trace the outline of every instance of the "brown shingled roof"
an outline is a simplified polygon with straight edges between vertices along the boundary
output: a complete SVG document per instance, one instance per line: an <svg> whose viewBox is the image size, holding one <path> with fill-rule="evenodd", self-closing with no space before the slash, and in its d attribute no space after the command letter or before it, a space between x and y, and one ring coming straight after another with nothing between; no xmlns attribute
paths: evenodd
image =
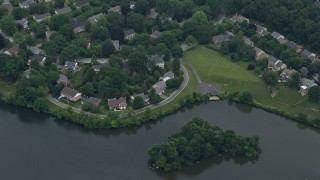
<svg viewBox="0 0 320 180"><path fill-rule="evenodd" d="M72 89L68 87L64 87L61 92L61 94L63 94L71 97L75 97L78 92L78 91Z"/></svg>
<svg viewBox="0 0 320 180"><path fill-rule="evenodd" d="M108 99L108 106L111 108L116 108L120 106L118 105L123 103L127 104L126 99L122 97L118 98L120 99L113 98L115 99Z"/></svg>

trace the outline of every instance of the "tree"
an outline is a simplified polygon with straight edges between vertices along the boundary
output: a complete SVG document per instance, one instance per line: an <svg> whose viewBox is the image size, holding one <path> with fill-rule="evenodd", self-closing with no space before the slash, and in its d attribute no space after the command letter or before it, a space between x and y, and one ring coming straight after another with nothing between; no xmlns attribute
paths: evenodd
<svg viewBox="0 0 320 180"><path fill-rule="evenodd" d="M135 12L139 13L143 15L147 15L148 13L149 8L149 4L148 0L137 0L135 4Z"/></svg>
<svg viewBox="0 0 320 180"><path fill-rule="evenodd" d="M161 102L162 99L161 98L158 94L156 94L155 90L152 88L149 94L150 102L150 103L155 104Z"/></svg>
<svg viewBox="0 0 320 180"><path fill-rule="evenodd" d="M159 43L163 43L166 44L167 47L171 49L173 47L178 43L177 39L174 33L172 32L163 32L158 40Z"/></svg>
<svg viewBox="0 0 320 180"><path fill-rule="evenodd" d="M94 88L92 83L90 82L87 83L83 86L80 88L81 92L86 96L93 96L94 94Z"/></svg>
<svg viewBox="0 0 320 180"><path fill-rule="evenodd" d="M157 44L155 48L155 52L160 55L164 55L168 50L167 46L163 43L158 43L160 44Z"/></svg>
<svg viewBox="0 0 320 180"><path fill-rule="evenodd" d="M183 54L183 50L182 49L179 45L174 45L176 46L172 47L171 52L172 56L176 58L181 58Z"/></svg>
<svg viewBox="0 0 320 180"><path fill-rule="evenodd" d="M5 39L1 33L0 35L0 49L3 49L5 46Z"/></svg>
<svg viewBox="0 0 320 180"><path fill-rule="evenodd" d="M132 13L129 13L127 20L127 26L134 29L136 32L141 33L145 31L145 17L143 15L136 13L130 12Z"/></svg>
<svg viewBox="0 0 320 180"><path fill-rule="evenodd" d="M301 73L302 78L303 77L307 77L308 73L308 69L306 67L302 67L300 71Z"/></svg>
<svg viewBox="0 0 320 180"><path fill-rule="evenodd" d="M49 110L49 105L46 98L44 97L40 97L38 98L34 101L32 109L36 112L48 112Z"/></svg>
<svg viewBox="0 0 320 180"><path fill-rule="evenodd" d="M272 87L273 87L277 84L278 80L278 74L275 72L264 72L262 75L263 79L265 80L266 84Z"/></svg>
<svg viewBox="0 0 320 180"><path fill-rule="evenodd" d="M121 7L121 13L125 16L129 13L130 9L130 1L128 0L122 0L120 7Z"/></svg>
<svg viewBox="0 0 320 180"><path fill-rule="evenodd" d="M69 24L66 24L62 26L59 31L68 41L71 41L74 37L73 26Z"/></svg>
<svg viewBox="0 0 320 180"><path fill-rule="evenodd" d="M196 37L195 39L192 35L188 35L186 39L185 40L186 44L189 46L193 46L197 44L197 42Z"/></svg>
<svg viewBox="0 0 320 180"><path fill-rule="evenodd" d="M71 24L71 20L69 16L65 14L60 14L62 15L53 15L50 19L49 23L49 27L52 31L53 30L59 31L61 27L62 27L66 24Z"/></svg>
<svg viewBox="0 0 320 180"><path fill-rule="evenodd" d="M288 82L289 87L295 88L298 89L300 85L300 78L301 78L299 73L293 73L291 76L291 78Z"/></svg>
<svg viewBox="0 0 320 180"><path fill-rule="evenodd" d="M133 105L133 109L138 110L136 109L140 109L144 107L144 101L142 97L141 96L137 96L134 98Z"/></svg>
<svg viewBox="0 0 320 180"><path fill-rule="evenodd" d="M109 13L105 16L106 20L107 26L109 29L112 29L116 27L122 27L124 24L124 20L122 16L118 13Z"/></svg>
<svg viewBox="0 0 320 180"><path fill-rule="evenodd" d="M175 74L177 74L180 69L180 59L179 58L175 58L172 63L172 69Z"/></svg>
<svg viewBox="0 0 320 180"><path fill-rule="evenodd" d="M13 16L11 15L7 15L3 17L2 18L0 21L0 26L3 32L5 32L7 34L12 36L17 30L16 24Z"/></svg>
<svg viewBox="0 0 320 180"><path fill-rule="evenodd" d="M142 74L147 72L147 65L148 59L145 53L144 52L134 51L134 52L130 54L128 58L129 58L129 67L132 72L141 73L143 73Z"/></svg>
<svg viewBox="0 0 320 180"><path fill-rule="evenodd" d="M246 91L245 91L241 94L240 99L240 101L246 103L251 103L253 99L252 94L250 92Z"/></svg>
<svg viewBox="0 0 320 180"><path fill-rule="evenodd" d="M249 64L247 68L249 70L254 70L255 69L255 65L253 64Z"/></svg>
<svg viewBox="0 0 320 180"><path fill-rule="evenodd" d="M115 48L111 40L109 40L105 41L102 45L102 55L103 57L107 57L107 58L111 56L113 53L115 49Z"/></svg>
<svg viewBox="0 0 320 180"><path fill-rule="evenodd" d="M107 28L105 27L94 25L92 25L91 28L91 33L90 31L91 37L92 39L96 40L103 41L110 37L109 34L109 32Z"/></svg>
<svg viewBox="0 0 320 180"><path fill-rule="evenodd" d="M46 27L44 25L37 22L33 22L30 24L30 28L34 33L37 38L44 38L45 36Z"/></svg>
<svg viewBox="0 0 320 180"><path fill-rule="evenodd" d="M3 6L0 6L0 19L4 16L8 14L8 10Z"/></svg>
<svg viewBox="0 0 320 180"><path fill-rule="evenodd" d="M318 86L315 86L311 87L308 91L308 97L310 101L314 102L318 102L320 98L320 88Z"/></svg>

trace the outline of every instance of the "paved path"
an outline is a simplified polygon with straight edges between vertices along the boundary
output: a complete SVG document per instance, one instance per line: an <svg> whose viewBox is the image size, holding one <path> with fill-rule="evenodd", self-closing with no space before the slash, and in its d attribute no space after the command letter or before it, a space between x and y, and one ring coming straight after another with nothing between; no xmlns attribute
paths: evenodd
<svg viewBox="0 0 320 180"><path fill-rule="evenodd" d="M91 62L92 58L78 58L80 59L76 59L76 60L78 63L91 64ZM97 58L97 61L102 64L110 62L109 61L109 59L107 58Z"/></svg>
<svg viewBox="0 0 320 180"><path fill-rule="evenodd" d="M197 71L188 59L184 56L182 58L186 64L187 64L189 68L191 68L192 71L195 76L198 83L198 84L202 83L202 81Z"/></svg>
<svg viewBox="0 0 320 180"><path fill-rule="evenodd" d="M147 108L152 109L165 105L170 102L178 96L186 87L189 81L189 76L188 72L184 66L182 65L181 64L181 69L183 72L184 79L182 83L179 88L172 93L169 97L157 104L150 105L146 107L135 111L135 114L138 114L144 112ZM71 107L74 112L79 113L83 112L84 113L88 115L90 115L98 117L102 119L106 117L106 115L100 115L87 112L81 110L81 109L69 106L69 105L62 103L56 99L54 98L49 94L47 97L51 103L52 103L64 109Z"/></svg>
<svg viewBox="0 0 320 180"><path fill-rule="evenodd" d="M14 42L13 37L10 36L5 33L1 30L0 29L0 34L6 39L10 41L12 44L13 40Z"/></svg>

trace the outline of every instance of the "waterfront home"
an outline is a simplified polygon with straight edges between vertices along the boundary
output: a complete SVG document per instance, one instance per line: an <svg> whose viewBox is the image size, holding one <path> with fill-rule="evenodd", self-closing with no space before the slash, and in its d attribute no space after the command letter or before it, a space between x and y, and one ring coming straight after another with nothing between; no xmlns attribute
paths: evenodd
<svg viewBox="0 0 320 180"><path fill-rule="evenodd" d="M58 77L57 83L61 83L62 84L66 87L68 86L68 77L62 74L59 74L59 79Z"/></svg>
<svg viewBox="0 0 320 180"><path fill-rule="evenodd" d="M235 15L229 19L232 23L240 23L240 24L244 22L247 22L249 25L249 19L244 17L245 16L239 15L235 14L237 15Z"/></svg>
<svg viewBox="0 0 320 180"><path fill-rule="evenodd" d="M121 97L117 99L116 98L110 99L108 99L108 103L109 109L114 109L114 110L118 109L120 110L124 110L128 107L127 106L126 98L122 97Z"/></svg>
<svg viewBox="0 0 320 180"><path fill-rule="evenodd" d="M161 32L157 30L155 31L153 31L150 35L150 37L157 39L160 38L160 37L162 33L163 32Z"/></svg>
<svg viewBox="0 0 320 180"><path fill-rule="evenodd" d="M83 22L75 22L73 26L73 32L76 33L84 32L85 30L85 23Z"/></svg>
<svg viewBox="0 0 320 180"><path fill-rule="evenodd" d="M198 92L203 95L207 95L209 94L211 96L216 96L220 93L221 89L221 85L215 84L214 85L203 83L199 83L197 87L197 92Z"/></svg>
<svg viewBox="0 0 320 180"><path fill-rule="evenodd" d="M163 57L164 56L158 55L155 55L151 56L151 62L152 60L155 66L160 68L163 69L164 69L165 65L165 63Z"/></svg>
<svg viewBox="0 0 320 180"><path fill-rule="evenodd" d="M292 79L293 78L291 78L294 73L297 73L297 71L293 69L286 69L288 68L285 69L281 72L280 77L281 81L286 82Z"/></svg>
<svg viewBox="0 0 320 180"><path fill-rule="evenodd" d="M315 80L311 80L306 78L302 78L300 82L301 86L300 87L300 93L303 97L304 96L308 94L308 90L312 87L317 86L317 84L313 81Z"/></svg>
<svg viewBox="0 0 320 180"><path fill-rule="evenodd" d="M254 48L256 52L255 59L256 60L261 60L267 58L269 58L269 55L259 48L255 47Z"/></svg>
<svg viewBox="0 0 320 180"><path fill-rule="evenodd" d="M164 81L160 81L158 82L152 86L156 93L157 94L161 95L166 89L166 83Z"/></svg>
<svg viewBox="0 0 320 180"><path fill-rule="evenodd" d="M91 104L96 107L100 106L100 104L102 100L98 98L92 97L88 97L90 98L83 98L82 101L82 105L83 103L87 103Z"/></svg>
<svg viewBox="0 0 320 180"><path fill-rule="evenodd" d="M35 55L31 56L28 60L28 61L27 65L30 66L32 61L36 61L37 62L42 66L46 65L45 64L46 58L45 56L38 55Z"/></svg>
<svg viewBox="0 0 320 180"><path fill-rule="evenodd" d="M100 14L97 14L88 18L87 20L91 25L92 23L92 25L97 23L100 18L104 16L104 14L102 13L98 13Z"/></svg>
<svg viewBox="0 0 320 180"><path fill-rule="evenodd" d="M131 96L130 97L132 103L136 97L141 97L145 103L149 104L149 100L150 100L149 96L147 94L141 93L142 94L138 94Z"/></svg>
<svg viewBox="0 0 320 180"><path fill-rule="evenodd" d="M231 36L229 35L217 35L212 37L212 42L217 45L221 45L223 42L227 42L231 40Z"/></svg>
<svg viewBox="0 0 320 180"><path fill-rule="evenodd" d="M135 29L127 29L129 30L124 30L124 40L128 41L134 38L136 34L137 33L133 30Z"/></svg>
<svg viewBox="0 0 320 180"><path fill-rule="evenodd" d="M114 46L114 50L115 52L119 52L120 50L120 44L119 40L112 40L113 46Z"/></svg>
<svg viewBox="0 0 320 180"><path fill-rule="evenodd" d="M270 56L268 59L268 68L273 71L277 72L282 70L286 68L287 67L286 64L285 64L280 60L277 58L273 56Z"/></svg>
<svg viewBox="0 0 320 180"><path fill-rule="evenodd" d="M113 7L109 9L108 8L108 13L117 13L121 14L121 7L120 6L116 6L114 7Z"/></svg>
<svg viewBox="0 0 320 180"><path fill-rule="evenodd" d="M72 12L72 9L69 7L65 7L60 9L55 10L55 14L58 14L59 15L67 13Z"/></svg>
<svg viewBox="0 0 320 180"><path fill-rule="evenodd" d="M11 48L7 49L4 53L8 55L12 55L10 56L14 55L17 55L19 51L19 47L17 46L12 46Z"/></svg>
<svg viewBox="0 0 320 180"><path fill-rule="evenodd" d="M172 71L168 71L170 72L167 72L163 75L162 80L165 82L171 79L175 79L173 78L175 77L173 72Z"/></svg>
<svg viewBox="0 0 320 180"><path fill-rule="evenodd" d="M82 97L81 93L75 90L68 87L64 87L61 91L61 97L60 95L59 99L62 98L66 98L71 101L75 101L73 102L80 100Z"/></svg>
<svg viewBox="0 0 320 180"><path fill-rule="evenodd" d="M46 19L51 17L51 15L49 12L44 14L38 15L34 15L33 17L36 22L41 22L45 20Z"/></svg>
<svg viewBox="0 0 320 180"><path fill-rule="evenodd" d="M66 70L70 70L74 72L75 73L76 72L78 67L78 63L73 61L66 61L65 64L65 68Z"/></svg>

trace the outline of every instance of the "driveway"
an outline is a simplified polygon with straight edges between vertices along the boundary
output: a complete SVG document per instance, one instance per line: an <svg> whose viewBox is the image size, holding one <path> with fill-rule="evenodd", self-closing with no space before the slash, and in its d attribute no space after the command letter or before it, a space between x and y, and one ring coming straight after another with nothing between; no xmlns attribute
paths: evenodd
<svg viewBox="0 0 320 180"><path fill-rule="evenodd" d="M12 44L13 40L14 42L13 37L10 36L5 33L1 30L0 29L0 34L6 39L10 41Z"/></svg>

